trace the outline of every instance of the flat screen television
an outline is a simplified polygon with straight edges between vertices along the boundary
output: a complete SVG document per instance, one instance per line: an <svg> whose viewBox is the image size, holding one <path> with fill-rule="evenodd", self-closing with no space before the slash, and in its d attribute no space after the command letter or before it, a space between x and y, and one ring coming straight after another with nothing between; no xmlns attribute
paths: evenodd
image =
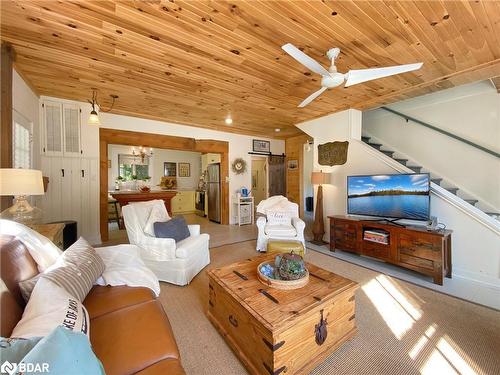
<svg viewBox="0 0 500 375"><path fill-rule="evenodd" d="M348 214L379 217L394 219L429 220L430 212L430 177L428 173L419 173L417 174L397 174L354 176L348 176L347 181L347 198Z"/></svg>

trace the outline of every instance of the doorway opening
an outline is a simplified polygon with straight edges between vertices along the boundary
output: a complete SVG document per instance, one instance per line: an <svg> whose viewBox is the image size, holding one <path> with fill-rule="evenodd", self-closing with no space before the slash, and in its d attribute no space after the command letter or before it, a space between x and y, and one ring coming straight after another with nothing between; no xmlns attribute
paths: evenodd
<svg viewBox="0 0 500 375"><path fill-rule="evenodd" d="M251 188L254 199L255 207L263 200L267 199L269 195L268 192L268 157L261 157L253 156L252 159L251 171L252 177L252 188Z"/></svg>
<svg viewBox="0 0 500 375"><path fill-rule="evenodd" d="M107 242L109 238L108 215L108 201L110 185L114 191L114 185L115 181L109 182L108 172L110 164L108 145L112 144L136 147L139 144L148 151L152 149L163 149L179 151L187 151L201 154L212 153L220 155L220 223L225 225L229 224L229 167L228 156L229 148L228 142L215 140L198 140L191 138L128 131L113 129L99 128L100 148L100 230L102 242ZM188 166L183 161L180 166L177 162L177 167L180 171L190 174ZM137 177L138 169L136 165L129 174L135 172ZM168 206L168 196L162 198ZM126 204L125 199L131 198L121 196L123 203ZM124 167L124 174L127 175L127 171ZM165 164L163 171L165 175ZM151 192L143 194L153 194ZM150 172L148 169L148 176Z"/></svg>

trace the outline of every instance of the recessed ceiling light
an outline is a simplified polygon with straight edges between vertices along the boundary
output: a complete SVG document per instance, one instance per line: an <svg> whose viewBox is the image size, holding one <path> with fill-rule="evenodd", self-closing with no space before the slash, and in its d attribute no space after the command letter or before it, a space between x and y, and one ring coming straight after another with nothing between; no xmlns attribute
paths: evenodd
<svg viewBox="0 0 500 375"><path fill-rule="evenodd" d="M275 132L279 132L282 130L279 128L275 128Z"/></svg>
<svg viewBox="0 0 500 375"><path fill-rule="evenodd" d="M234 122L233 121L231 117L227 117L225 120L225 124L230 125Z"/></svg>

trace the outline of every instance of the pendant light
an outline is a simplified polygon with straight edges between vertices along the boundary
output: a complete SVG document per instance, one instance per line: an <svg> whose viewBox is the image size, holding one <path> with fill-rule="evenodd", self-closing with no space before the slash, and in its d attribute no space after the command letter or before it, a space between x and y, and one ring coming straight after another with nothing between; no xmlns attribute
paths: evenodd
<svg viewBox="0 0 500 375"><path fill-rule="evenodd" d="M110 112L112 109L114 105L115 101L118 97L117 95L111 94L112 101L111 105L109 109L105 110L98 104L97 99L97 92L93 89L92 100L88 100L92 107L88 121L89 126L90 125L95 125L99 126L101 125L97 110L96 109L96 105L98 108L100 113L101 112Z"/></svg>

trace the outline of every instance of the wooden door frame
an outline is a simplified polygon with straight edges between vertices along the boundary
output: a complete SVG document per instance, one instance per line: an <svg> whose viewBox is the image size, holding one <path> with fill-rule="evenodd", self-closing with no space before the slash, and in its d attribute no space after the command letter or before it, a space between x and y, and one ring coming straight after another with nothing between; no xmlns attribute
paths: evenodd
<svg viewBox="0 0 500 375"><path fill-rule="evenodd" d="M221 193L221 224L229 224L229 160L228 156L229 148L229 143L225 141L213 140L197 140L193 138L139 132L101 128L99 129L100 195L100 228L101 242L109 240L108 222L108 145L113 144L135 146L141 145L147 147L177 150L205 153L217 153L221 155L220 169L222 186Z"/></svg>

